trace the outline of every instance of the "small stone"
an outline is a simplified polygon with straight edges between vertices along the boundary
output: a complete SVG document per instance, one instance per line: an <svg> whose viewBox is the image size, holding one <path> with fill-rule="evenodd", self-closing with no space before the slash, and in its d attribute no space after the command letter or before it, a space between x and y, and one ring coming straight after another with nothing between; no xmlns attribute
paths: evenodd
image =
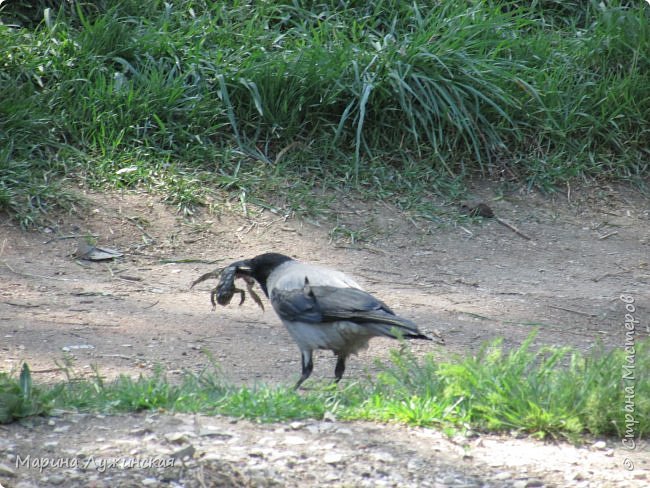
<svg viewBox="0 0 650 488"><path fill-rule="evenodd" d="M283 443L287 445L302 445L307 443L307 441L302 437L301 436L289 435L284 438Z"/></svg>
<svg viewBox="0 0 650 488"><path fill-rule="evenodd" d="M337 429L336 428L335 432L342 435L349 435L347 436L353 435L353 431L350 429L345 427L341 427Z"/></svg>
<svg viewBox="0 0 650 488"><path fill-rule="evenodd" d="M16 474L14 469L7 465L2 463L0 463L0 475L8 476L13 478Z"/></svg>
<svg viewBox="0 0 650 488"><path fill-rule="evenodd" d="M171 456L176 459L181 459L181 460L187 457L191 458L194 454L196 450L191 444L187 446L172 453Z"/></svg>
<svg viewBox="0 0 650 488"><path fill-rule="evenodd" d="M512 473L508 472L503 471L505 472L500 472L495 475L494 478L496 480L504 480L508 479L512 477Z"/></svg>
<svg viewBox="0 0 650 488"><path fill-rule="evenodd" d="M336 464L342 461L343 457L341 453L335 452L328 452L322 458L325 463L330 464Z"/></svg>
<svg viewBox="0 0 650 488"><path fill-rule="evenodd" d="M583 473L581 472L577 472L569 476L568 479L575 481L582 481L586 479L587 479Z"/></svg>
<svg viewBox="0 0 650 488"><path fill-rule="evenodd" d="M225 458L224 457L221 453L211 452L207 452L201 457L201 461L205 462L216 461L221 461Z"/></svg>
<svg viewBox="0 0 650 488"><path fill-rule="evenodd" d="M48 477L48 483L52 485L61 485L66 479L65 477L59 474L54 474Z"/></svg>
<svg viewBox="0 0 650 488"><path fill-rule="evenodd" d="M169 433L164 436L167 441L174 444L184 444L189 442L188 437L188 433L184 432L172 432L174 433Z"/></svg>
<svg viewBox="0 0 650 488"><path fill-rule="evenodd" d="M394 462L394 456L391 454L387 452L383 451L379 451L375 452L370 452L369 457L376 461L378 461L386 463L390 463Z"/></svg>
<svg viewBox="0 0 650 488"><path fill-rule="evenodd" d="M38 488L37 486L27 481L21 481L14 485L14 488Z"/></svg>
<svg viewBox="0 0 650 488"><path fill-rule="evenodd" d="M606 442L601 440L596 442L592 445L592 448L596 450L604 450L608 447L607 446Z"/></svg>
<svg viewBox="0 0 650 488"><path fill-rule="evenodd" d="M75 470L66 470L66 473L67 479L77 479L81 478L81 473Z"/></svg>
<svg viewBox="0 0 650 488"><path fill-rule="evenodd" d="M513 483L513 488L526 488L527 486L527 480L518 480Z"/></svg>
<svg viewBox="0 0 650 488"><path fill-rule="evenodd" d="M306 429L309 433L314 435L319 433L320 431L320 430L319 426L315 424L311 424L306 426Z"/></svg>
<svg viewBox="0 0 650 488"><path fill-rule="evenodd" d="M64 425L56 427L53 429L53 433L63 433L67 432L70 428L70 425Z"/></svg>
<svg viewBox="0 0 650 488"><path fill-rule="evenodd" d="M158 480L155 478L146 478L140 481L140 483L144 486L150 486L154 485L158 483Z"/></svg>
<svg viewBox="0 0 650 488"><path fill-rule="evenodd" d="M289 424L292 429L295 430L296 430L300 429L304 427L304 423L296 421L294 421Z"/></svg>
<svg viewBox="0 0 650 488"><path fill-rule="evenodd" d="M329 411L326 411L323 415L323 421L334 422L336 421L336 415Z"/></svg>
<svg viewBox="0 0 650 488"><path fill-rule="evenodd" d="M542 480L536 479L529 479L531 480L527 480L525 487L528 488L533 488L540 487L544 486L544 482Z"/></svg>

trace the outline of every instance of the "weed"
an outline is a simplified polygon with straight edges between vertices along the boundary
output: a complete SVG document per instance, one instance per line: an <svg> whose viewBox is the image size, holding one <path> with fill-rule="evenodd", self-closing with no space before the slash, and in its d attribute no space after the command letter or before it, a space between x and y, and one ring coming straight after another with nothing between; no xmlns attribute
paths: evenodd
<svg viewBox="0 0 650 488"><path fill-rule="evenodd" d="M466 177L507 172L523 183L546 189L576 178L634 179L647 174L650 99L646 96L649 79L650 25L648 8L622 0L599 3L536 1L527 6L504 1L435 4L423 2L302 2L220 3L132 1L87 3L42 1L32 3L17 1L0 5L0 72L0 207L28 226L51 207L70 205L61 177L78 178L93 186L144 187L160 193L186 214L205 201L205 190L222 188L246 199L273 200L276 193L288 195L279 203L299 212L316 213L328 205L322 189L343 188L387 199L418 214L436 217L428 195L440 194L453 200L462 192Z"/></svg>
<svg viewBox="0 0 650 488"><path fill-rule="evenodd" d="M228 415L266 421L311 418L322 418L326 413L344 419L393 420L421 426L438 426L448 430L521 431L535 436L576 439L585 432L594 435L622 435L626 428L626 394L621 374L626 359L622 350L606 350L600 345L585 355L567 347L543 347L534 352L531 348L533 334L520 346L506 352L499 341L485 345L478 354L440 362L429 356L417 359L403 342L401 349L392 352L390 362L382 365L375 379L363 379L343 385L320 385L299 394L288 386L257 385L253 387L229 385L221 380L217 368L199 373L186 373L180 382L171 382L159 367L151 377L131 378L124 375L113 381L105 381L98 372L90 380L79 380L70 375L68 381L46 388L32 385L28 367L24 366L19 378L4 373L0 378L0 422L8 422L25 416L45 414L53 407L104 412L129 412L154 409ZM648 341L637 342L634 412L636 435L644 438L650 431L650 387Z"/></svg>

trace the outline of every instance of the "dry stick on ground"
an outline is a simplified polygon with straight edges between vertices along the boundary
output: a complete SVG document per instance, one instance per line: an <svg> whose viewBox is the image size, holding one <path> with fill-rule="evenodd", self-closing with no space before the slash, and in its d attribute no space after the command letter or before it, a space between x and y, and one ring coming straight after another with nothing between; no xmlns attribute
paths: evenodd
<svg viewBox="0 0 650 488"><path fill-rule="evenodd" d="M508 228L521 237L527 240L531 240L531 238L522 232L513 225L495 215L493 210L487 205L483 203L479 203L475 205L471 205L463 204L461 207L461 211L471 216L479 216L485 218L493 218L502 225Z"/></svg>
<svg viewBox="0 0 650 488"><path fill-rule="evenodd" d="M602 240L607 239L607 238L618 234L618 231L613 231L601 236L599 236L599 240Z"/></svg>
<svg viewBox="0 0 650 488"><path fill-rule="evenodd" d="M147 306L143 307L143 311L144 310L152 308L159 303L160 303L160 300L158 300L153 303Z"/></svg>
<svg viewBox="0 0 650 488"><path fill-rule="evenodd" d="M11 306L26 308L38 308L42 305L36 304L26 304L16 303L8 301L2 301L0 303L4 303Z"/></svg>
<svg viewBox="0 0 650 488"><path fill-rule="evenodd" d="M552 308L569 312L585 316L594 317L598 317L598 315L596 314L581 311L564 307L552 305L547 305L551 308Z"/></svg>
<svg viewBox="0 0 650 488"><path fill-rule="evenodd" d="M47 368L49 369L34 370L30 370L31 374L38 374L56 372L63 371L66 369L62 368Z"/></svg>
<svg viewBox="0 0 650 488"><path fill-rule="evenodd" d="M508 228L514 232L521 237L527 240L531 240L531 238L509 223L496 216L494 216L495 220L501 224L502 225Z"/></svg>
<svg viewBox="0 0 650 488"><path fill-rule="evenodd" d="M126 216L125 218L129 221L141 231L145 238L149 240L149 243L155 242L155 240L144 228L138 221L138 217L132 217Z"/></svg>
<svg viewBox="0 0 650 488"><path fill-rule="evenodd" d="M0 263L5 265L11 272L17 275L26 277L43 279L47 280L68 281L77 281L79 280L50 276L40 275L28 273L21 272L16 270L12 267L4 260L0 262Z"/></svg>

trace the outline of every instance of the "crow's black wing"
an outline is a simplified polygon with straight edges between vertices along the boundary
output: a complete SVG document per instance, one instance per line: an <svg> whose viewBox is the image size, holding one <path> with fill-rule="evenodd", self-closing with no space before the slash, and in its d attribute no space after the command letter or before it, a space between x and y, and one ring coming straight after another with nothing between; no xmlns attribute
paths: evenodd
<svg viewBox="0 0 650 488"><path fill-rule="evenodd" d="M383 302L370 294L360 289L354 288L342 288L327 286L309 286L310 294L314 299L325 320L330 320L353 319L356 321L362 321L366 319L395 316L394 312Z"/></svg>
<svg viewBox="0 0 650 488"><path fill-rule="evenodd" d="M271 294L271 301L275 310L281 318L289 321L322 322L350 319L358 319L371 318L373 313L379 316L394 315L388 306L363 290L352 288L342 288L327 286L312 286L307 283L303 288L291 290L284 290L274 289Z"/></svg>
<svg viewBox="0 0 650 488"><path fill-rule="evenodd" d="M323 323L341 321L350 321L359 324L366 324L383 335L396 336L391 331L392 326L402 330L402 334L407 337L427 338L418 331L416 324L409 320L398 316L383 302L364 291L356 288L343 288L327 286L310 286L307 282L303 288L288 291L274 290L271 295L272 305L282 320L314 323Z"/></svg>
<svg viewBox="0 0 650 488"><path fill-rule="evenodd" d="M313 323L323 322L323 317L317 305L314 297L301 288L290 290L281 290L276 288L271 291L270 298L273 308L282 320L291 321L299 321Z"/></svg>

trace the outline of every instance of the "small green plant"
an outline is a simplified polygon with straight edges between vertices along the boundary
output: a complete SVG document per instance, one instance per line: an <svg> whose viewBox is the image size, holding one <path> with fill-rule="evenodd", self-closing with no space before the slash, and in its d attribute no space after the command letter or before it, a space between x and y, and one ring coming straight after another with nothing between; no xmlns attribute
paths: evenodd
<svg viewBox="0 0 650 488"><path fill-rule="evenodd" d="M585 355L567 347L544 347L533 351L533 335L519 347L506 351L499 340L484 346L478 354L440 362L429 356L417 359L405 345L392 352L390 360L375 377L339 385L320 385L310 390L297 392L288 386L259 385L250 387L225 384L217 373L207 370L198 374L186 373L180 381L171 382L160 368L150 377L131 378L124 376L106 382L98 372L93 379L81 380L72 377L66 382L45 388L33 387L28 367L24 365L18 379L6 374L0 375L0 422L6 422L32 415L46 414L53 407L112 413L155 410L231 415L263 421L281 421L293 419L322 418L327 414L341 419L354 420L396 421L423 426L435 426L446 430L521 431L535 436L577 439L583 434L620 436L628 432L629 420L626 416L626 397L621 370L627 359L621 350L606 350L599 345ZM650 360L648 340L636 344L636 377L634 385L634 432L637 437L647 437L650 432Z"/></svg>
<svg viewBox="0 0 650 488"><path fill-rule="evenodd" d="M51 407L51 402L58 394L58 389L54 388L48 391L33 386L31 372L27 363L23 363L20 373L17 380L5 373L0 373L0 423L8 423L21 418L37 415L46 414Z"/></svg>

